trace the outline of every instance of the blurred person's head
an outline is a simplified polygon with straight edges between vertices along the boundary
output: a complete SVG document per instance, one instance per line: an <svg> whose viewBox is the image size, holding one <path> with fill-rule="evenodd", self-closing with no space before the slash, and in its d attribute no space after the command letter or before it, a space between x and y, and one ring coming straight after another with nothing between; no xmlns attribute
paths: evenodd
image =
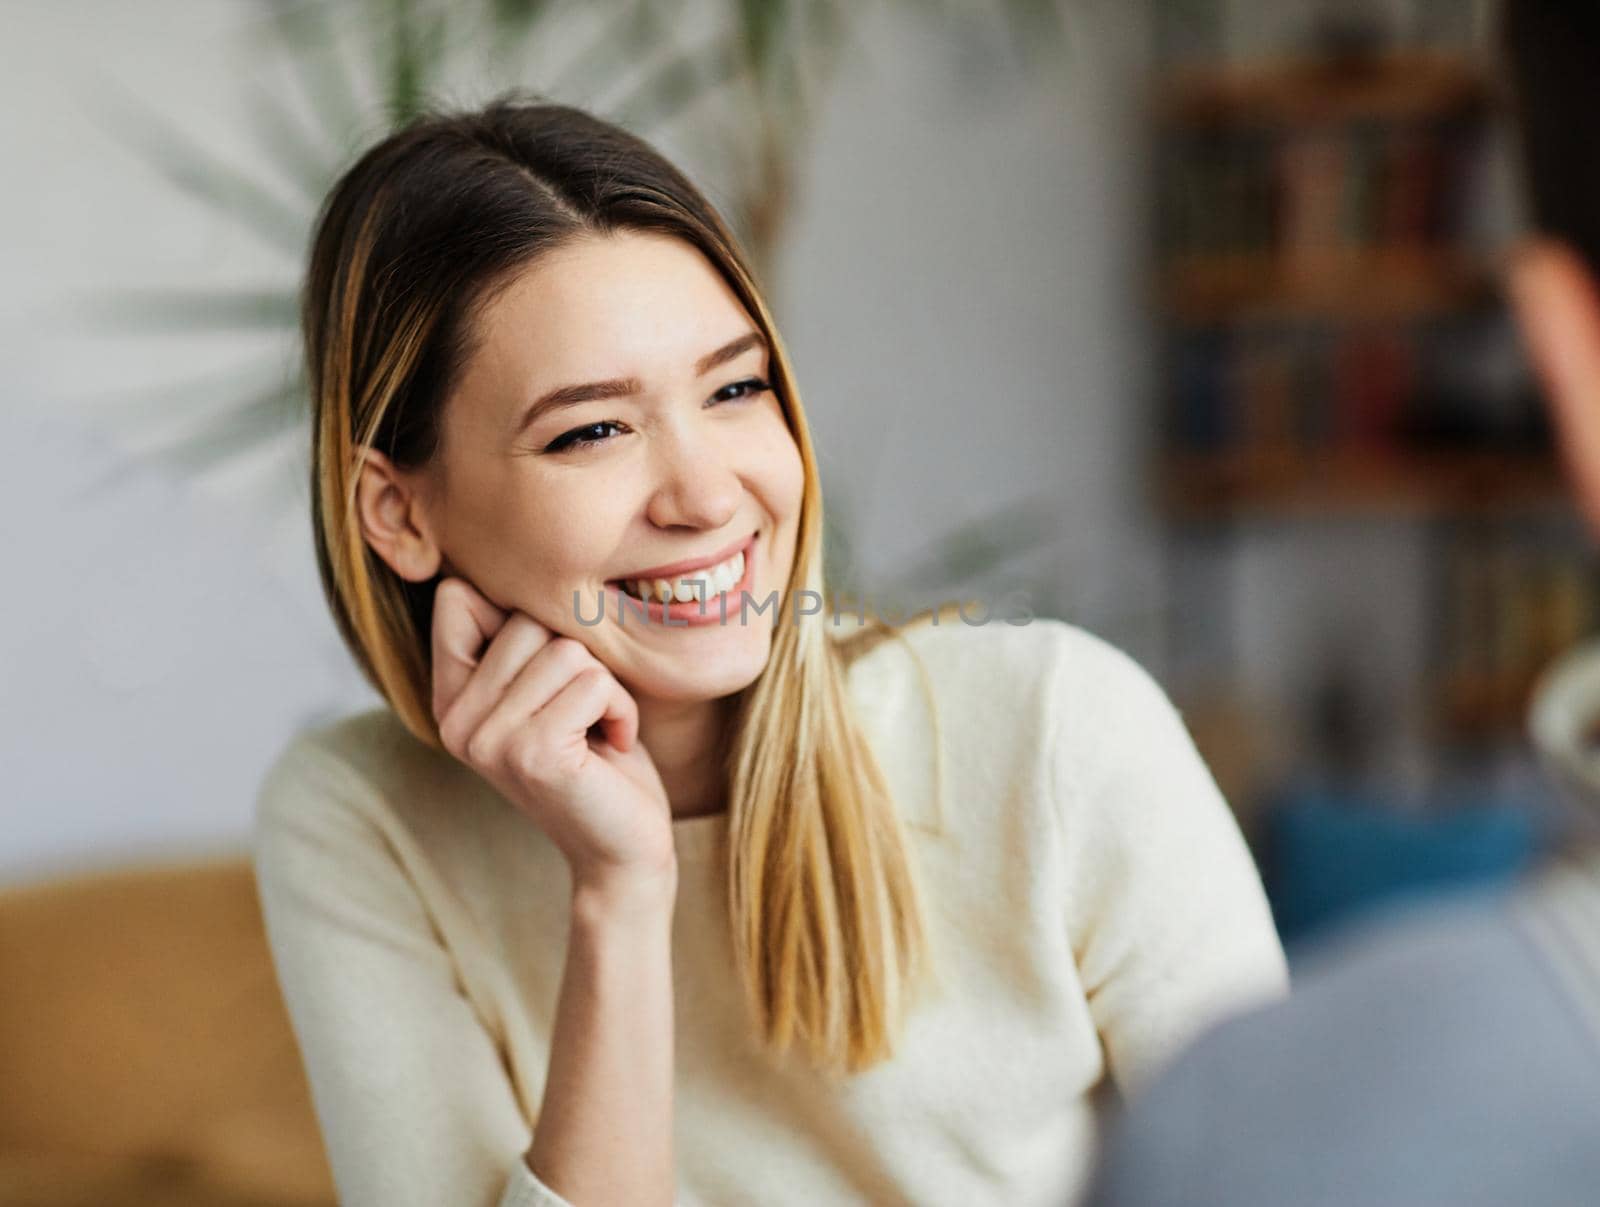
<svg viewBox="0 0 1600 1207"><path fill-rule="evenodd" d="M1533 231L1517 250L1511 266L1511 296L1525 344L1551 407L1561 453L1589 531L1600 540L1600 157L1595 154L1594 115L1600 107L1600 6L1593 0L1505 0L1501 11L1504 66L1509 79L1523 178ZM1591 752L1595 705L1596 653L1591 646L1557 663L1535 691L1530 723L1531 735L1567 807L1558 820L1577 837L1600 839L1600 794Z"/></svg>
<svg viewBox="0 0 1600 1207"><path fill-rule="evenodd" d="M1596 154L1595 116L1600 110L1600 5L1593 0L1504 0L1501 17L1504 66L1509 78L1524 185L1534 232L1518 250L1511 268L1512 299L1526 346L1552 408L1564 458L1590 529L1600 538L1600 155Z"/></svg>
<svg viewBox="0 0 1600 1207"><path fill-rule="evenodd" d="M763 1033L779 1051L797 1038L819 1066L860 1068L886 1056L925 942L905 840L884 779L850 714L844 668L877 634L868 626L857 642L830 640L825 611L793 606L795 591L822 592L822 497L807 424L783 346L745 256L720 216L686 177L639 137L575 108L505 97L478 111L423 115L365 152L332 188L314 234L301 314L313 408L312 524L324 589L343 637L364 673L414 736L441 748L430 696L433 592L442 575L460 575L505 612L516 610L586 646L639 701L643 742L653 713L725 708L725 749L707 753L726 780L733 924L741 976ZM611 609L620 588L645 570L740 550L755 561L748 594L771 607L702 626L651 624Z"/></svg>

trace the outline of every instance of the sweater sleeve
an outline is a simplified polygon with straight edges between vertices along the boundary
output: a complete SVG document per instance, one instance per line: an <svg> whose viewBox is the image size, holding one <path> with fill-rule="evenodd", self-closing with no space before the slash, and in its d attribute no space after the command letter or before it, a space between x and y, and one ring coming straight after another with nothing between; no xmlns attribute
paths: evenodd
<svg viewBox="0 0 1600 1207"><path fill-rule="evenodd" d="M1069 935L1090 1010L1104 1047L1112 1077L1124 1092L1135 1091L1207 1026L1252 1004L1286 995L1289 981L1286 962L1257 869L1238 825L1169 699L1146 671L1119 649L1079 631L1061 669L1053 765L1065 853Z"/></svg>
<svg viewBox="0 0 1600 1207"><path fill-rule="evenodd" d="M458 985L454 965L393 847L385 838L375 791L338 757L302 735L274 763L257 792L254 861L258 890L278 978L301 1050L340 1201L346 1207L435 1207L443 1203L489 1207L571 1207L534 1175L522 1157L532 1139L495 1045Z"/></svg>

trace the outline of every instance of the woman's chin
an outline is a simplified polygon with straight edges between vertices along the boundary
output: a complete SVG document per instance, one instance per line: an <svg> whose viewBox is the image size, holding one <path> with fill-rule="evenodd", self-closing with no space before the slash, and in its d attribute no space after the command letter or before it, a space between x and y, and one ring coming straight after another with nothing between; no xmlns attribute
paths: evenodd
<svg viewBox="0 0 1600 1207"><path fill-rule="evenodd" d="M747 641L727 650L686 652L680 659L669 652L659 652L648 658L640 657L640 673L631 679L636 692L662 701L689 702L722 698L744 690L758 679L765 668L770 647L767 641Z"/></svg>

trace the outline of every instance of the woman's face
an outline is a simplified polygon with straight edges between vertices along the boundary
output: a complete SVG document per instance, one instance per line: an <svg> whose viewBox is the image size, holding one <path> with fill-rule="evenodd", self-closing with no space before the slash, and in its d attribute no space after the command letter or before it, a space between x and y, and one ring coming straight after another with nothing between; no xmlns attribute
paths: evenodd
<svg viewBox="0 0 1600 1207"><path fill-rule="evenodd" d="M481 310L475 348L445 409L442 447L418 492L446 572L463 575L499 607L520 609L551 629L582 641L635 696L699 701L732 694L756 680L768 660L772 632L794 557L803 486L802 458L769 382L769 353L756 325L705 256L685 242L661 235L624 232L575 239L538 259ZM737 588L729 589L726 624L714 602L704 608L713 623L665 623L659 602L644 619L642 605L622 599L618 583L685 562L708 571L709 594L728 582L712 570L739 549L750 564L744 587L766 610L739 612ZM686 570L657 576L669 583L698 576Z"/></svg>

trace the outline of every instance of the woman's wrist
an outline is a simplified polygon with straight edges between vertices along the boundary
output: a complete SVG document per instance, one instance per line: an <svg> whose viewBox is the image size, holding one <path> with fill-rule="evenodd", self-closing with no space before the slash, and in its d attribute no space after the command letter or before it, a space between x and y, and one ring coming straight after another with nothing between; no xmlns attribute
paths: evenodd
<svg viewBox="0 0 1600 1207"><path fill-rule="evenodd" d="M661 863L636 867L587 870L574 873L571 894L573 918L577 920L600 922L637 917L670 916L676 898L677 878L676 858Z"/></svg>

